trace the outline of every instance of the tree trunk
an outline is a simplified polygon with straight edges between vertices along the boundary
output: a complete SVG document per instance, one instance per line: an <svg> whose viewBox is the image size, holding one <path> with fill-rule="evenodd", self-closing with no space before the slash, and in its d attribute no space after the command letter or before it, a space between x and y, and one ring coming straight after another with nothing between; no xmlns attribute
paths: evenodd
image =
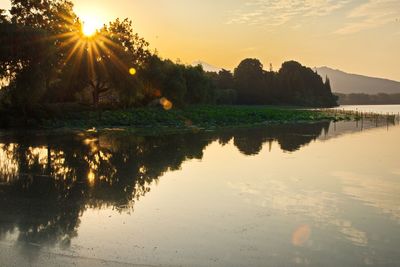
<svg viewBox="0 0 400 267"><path fill-rule="evenodd" d="M99 104L99 92L97 88L94 88L93 95L93 103L95 108L97 109Z"/></svg>

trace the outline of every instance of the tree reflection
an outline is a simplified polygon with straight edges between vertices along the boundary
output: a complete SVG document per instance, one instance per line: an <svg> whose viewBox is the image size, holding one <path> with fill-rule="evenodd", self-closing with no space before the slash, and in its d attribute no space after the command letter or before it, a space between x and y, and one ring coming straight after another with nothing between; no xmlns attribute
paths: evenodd
<svg viewBox="0 0 400 267"><path fill-rule="evenodd" d="M241 152L246 155L257 155L261 150L266 142L271 143L273 140L278 142L282 150L290 152L298 150L303 146L318 138L323 132L329 131L330 122L319 122L317 123L292 124L278 125L273 125L266 128L256 130L252 129L248 129L236 130L233 136L234 140L234 144L239 150Z"/></svg>
<svg viewBox="0 0 400 267"><path fill-rule="evenodd" d="M89 208L113 207L121 212L133 211L134 203L150 191L151 186L166 172L180 169L183 162L192 159L202 159L205 147L215 141L223 145L233 142L240 152L246 155L257 155L264 145L276 141L284 151L296 151L329 130L329 121L310 124L277 125L258 129L225 130L221 132L205 132L155 136L140 136L125 132L110 131L99 133L90 133L55 135L39 135L25 134L2 136L0 143L0 238L4 238L6 234L14 232L18 233L18 240L27 243L52 246L56 245L69 246L71 239L76 236L82 213Z"/></svg>

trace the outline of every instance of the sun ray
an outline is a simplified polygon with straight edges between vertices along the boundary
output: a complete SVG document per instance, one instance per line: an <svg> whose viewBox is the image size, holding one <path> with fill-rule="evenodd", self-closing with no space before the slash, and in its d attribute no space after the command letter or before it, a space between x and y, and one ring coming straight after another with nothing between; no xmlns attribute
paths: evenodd
<svg viewBox="0 0 400 267"><path fill-rule="evenodd" d="M108 47L103 43L114 44L114 47L119 47L110 40L109 39L102 36L101 35L100 40L104 42L100 42L100 48L105 50L110 56L110 61L117 67L122 71L128 70L130 67L131 66L127 66L118 58L120 57L116 56L114 52Z"/></svg>
<svg viewBox="0 0 400 267"><path fill-rule="evenodd" d="M72 37L75 37L76 36L76 32L64 32L66 33L55 34L47 38L51 39L49 40L54 39L58 39L63 38L67 39L68 37L68 39Z"/></svg>
<svg viewBox="0 0 400 267"><path fill-rule="evenodd" d="M71 58L75 55L75 53L78 48L82 48L82 44L80 40L78 40L68 54L65 60L65 64L67 64Z"/></svg>
<svg viewBox="0 0 400 267"><path fill-rule="evenodd" d="M102 60L100 56L100 52L97 45L98 42L97 41L93 43L93 47L96 58L96 62L100 65L103 71L108 75L108 72L106 66L104 62L104 60ZM97 57L100 57L100 60L97 60Z"/></svg>
<svg viewBox="0 0 400 267"><path fill-rule="evenodd" d="M89 72L91 76L95 77L96 72L95 69L95 65L93 53L93 42L88 42L88 56Z"/></svg>
<svg viewBox="0 0 400 267"><path fill-rule="evenodd" d="M93 83L97 78L98 72L105 74L107 76L114 70L121 72L127 72L134 66L128 66L121 57L126 51L122 45L116 43L111 39L100 31L102 24L92 17L86 17L81 20L78 19L77 23L70 26L75 29L75 25L79 25L75 31L68 33L61 33L52 37L52 38L61 40L60 41L57 48L65 50L64 66L71 63L72 71L77 73L84 68L91 77ZM90 30L86 29L90 26L94 28Z"/></svg>
<svg viewBox="0 0 400 267"><path fill-rule="evenodd" d="M78 36L74 36L72 37L67 40L62 42L59 47L62 48L70 45L70 44L75 42L75 43L79 42L80 38Z"/></svg>

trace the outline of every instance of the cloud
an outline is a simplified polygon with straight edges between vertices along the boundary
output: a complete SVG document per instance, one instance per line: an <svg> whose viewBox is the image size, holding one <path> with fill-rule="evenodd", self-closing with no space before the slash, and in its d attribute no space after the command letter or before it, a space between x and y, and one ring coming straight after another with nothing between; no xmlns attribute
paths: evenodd
<svg viewBox="0 0 400 267"><path fill-rule="evenodd" d="M228 183L229 187L239 192L245 202L252 205L262 206L266 210L276 211L286 216L295 214L302 218L308 218L312 220L314 227L324 228L327 226L333 226L340 232L345 239L357 246L367 246L369 241L366 233L361 230L356 228L351 221L345 218L341 218L340 206L342 201L337 194L318 190L299 190L295 183L290 179L286 181L282 180L273 180L265 179L263 183L256 186L245 183Z"/></svg>
<svg viewBox="0 0 400 267"><path fill-rule="evenodd" d="M382 26L391 22L397 21L400 17L400 0L371 0L359 6L352 10L347 16L347 20L352 21L346 23L345 26L337 30L336 33L341 34L350 34L362 31L363 30L375 28Z"/></svg>
<svg viewBox="0 0 400 267"><path fill-rule="evenodd" d="M231 18L227 23L232 24L262 25L269 26L280 26L296 18L303 17L318 17L327 15L336 10L341 8L351 1L349 0L255 0L251 1L247 1L242 8L232 11Z"/></svg>
<svg viewBox="0 0 400 267"><path fill-rule="evenodd" d="M362 175L350 172L334 172L333 175L341 180L343 185L343 192L350 197L361 201L366 205L376 208L400 224L400 211L398 203L398 193L400 189L400 181L397 179L384 179L377 177L364 174Z"/></svg>
<svg viewBox="0 0 400 267"><path fill-rule="evenodd" d="M360 3L349 0L247 0L240 8L230 12L230 18L227 23L230 24L260 25L268 27L276 27L293 21L295 25L291 28L296 29L300 25L299 21L303 18L326 16L340 9L349 9L347 14L337 17L337 22L343 26L333 32L340 34L350 34L369 29L377 28L392 22L400 22L400 0L367 0Z"/></svg>

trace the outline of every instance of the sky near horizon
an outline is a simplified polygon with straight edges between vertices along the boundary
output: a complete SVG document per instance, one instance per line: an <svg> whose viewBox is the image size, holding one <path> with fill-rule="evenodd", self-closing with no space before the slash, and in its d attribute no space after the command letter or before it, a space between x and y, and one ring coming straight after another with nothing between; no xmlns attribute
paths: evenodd
<svg viewBox="0 0 400 267"><path fill-rule="evenodd" d="M160 56L190 64L194 61L201 60L218 67L233 69L243 59L247 57L259 58L267 69L270 63L278 70L282 62L294 59L310 67L328 66L352 73L392 79L400 81L400 0L144 0L73 0L76 13L82 17L95 17L105 23L118 17L123 18L127 17L133 20L136 31L150 43L152 49L157 49ZM9 8L9 0L0 0L0 8Z"/></svg>

